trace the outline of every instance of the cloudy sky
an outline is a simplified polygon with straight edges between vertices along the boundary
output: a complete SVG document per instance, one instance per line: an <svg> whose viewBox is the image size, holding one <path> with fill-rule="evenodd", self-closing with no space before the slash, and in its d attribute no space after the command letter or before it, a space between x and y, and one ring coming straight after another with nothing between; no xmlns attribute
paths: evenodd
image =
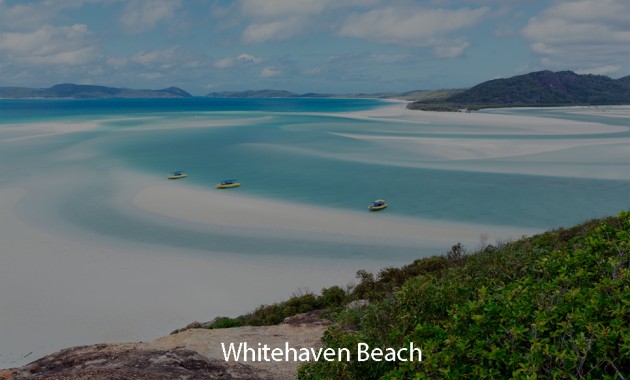
<svg viewBox="0 0 630 380"><path fill-rule="evenodd" d="M176 85L198 96L213 91L259 89L283 89L300 93L311 92L341 93L467 87L486 80L545 69L601 74L616 78L630 74L630 0L221 0L0 0L0 86L46 87L63 82L155 89Z"/></svg>

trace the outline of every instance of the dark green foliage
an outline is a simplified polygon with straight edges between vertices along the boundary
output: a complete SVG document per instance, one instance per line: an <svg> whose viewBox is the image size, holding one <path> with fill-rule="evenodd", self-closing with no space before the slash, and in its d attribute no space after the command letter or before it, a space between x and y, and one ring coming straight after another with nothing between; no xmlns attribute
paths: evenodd
<svg viewBox="0 0 630 380"><path fill-rule="evenodd" d="M496 79L481 83L467 90L444 99L419 101L411 104L410 108L414 109L437 110L455 110L464 108L473 109L497 107L541 106L630 104L630 81L627 77L616 80L600 75L580 75L570 71L555 72L547 71L539 71L504 79Z"/></svg>
<svg viewBox="0 0 630 380"><path fill-rule="evenodd" d="M206 97L217 98L288 98L301 97L298 94L291 92L283 90L274 90L268 89L266 90L259 90L235 91L213 92L206 95Z"/></svg>
<svg viewBox="0 0 630 380"><path fill-rule="evenodd" d="M433 273L439 275L451 265L455 265L455 260L450 259L442 256L433 256L431 257L416 260L412 263L401 268L386 268L380 271L375 280L374 275L363 270L357 271L357 278L361 281L355 287L351 295L351 299L356 300L363 299L371 301L380 300L391 295L392 292L404 284L405 281L416 276ZM462 247L459 244L455 247Z"/></svg>
<svg viewBox="0 0 630 380"><path fill-rule="evenodd" d="M280 323L286 318L302 313L306 313L312 311L325 309L329 312L337 311L350 300L349 295L341 288L337 286L322 289L322 294L318 296L310 292L293 296L289 300L269 305L260 305L254 312L234 318L224 317L216 317L210 324L209 329L242 326L254 326L275 325Z"/></svg>
<svg viewBox="0 0 630 380"><path fill-rule="evenodd" d="M295 295L288 300L270 305L261 305L254 312L234 318L224 317L218 317L210 323L210 328L220 328L242 326L255 326L279 324L286 318L301 313L317 310L324 310L328 312L323 315L333 317L334 312L338 312L345 308L350 301L364 300L373 301L382 299L389 296L409 279L422 274L434 273L439 275L451 265L458 263L462 258L455 259L437 256L416 260L412 263L401 268L386 268L380 271L377 277L363 270L357 271L357 277L360 281L351 292L347 292L338 286L323 289L320 296L310 293ZM457 244L453 249L459 249L462 254L461 245Z"/></svg>
<svg viewBox="0 0 630 380"><path fill-rule="evenodd" d="M176 87L171 87L159 90L140 90L124 88L120 88L92 85L67 84L58 84L48 88L41 88L37 89L33 88L0 87L0 97L7 98L183 98L192 97L192 95L183 90Z"/></svg>
<svg viewBox="0 0 630 380"><path fill-rule="evenodd" d="M212 322L212 328L217 328L215 329L224 328L238 327L240 322L236 319L231 318L227 317L216 317Z"/></svg>
<svg viewBox="0 0 630 380"><path fill-rule="evenodd" d="M343 304L347 301L348 297L346 293L343 289L338 286L332 286L334 287L322 289L322 293L320 299L319 297L319 302L325 307L335 307Z"/></svg>
<svg viewBox="0 0 630 380"><path fill-rule="evenodd" d="M496 247L489 246L474 254L465 255L457 245L442 259L446 266L438 266L407 280L388 296L381 294L378 299L363 309L350 309L341 313L337 323L327 331L323 340L327 347L346 347L354 352L359 341L374 347L404 347L411 341L423 349L423 362L318 362L300 367L299 378L306 379L502 378L628 378L630 369L630 212L622 212L618 217L589 222L570 229L557 230ZM364 275L367 282L378 287L379 281L393 285L399 280L388 270L377 280Z"/></svg>

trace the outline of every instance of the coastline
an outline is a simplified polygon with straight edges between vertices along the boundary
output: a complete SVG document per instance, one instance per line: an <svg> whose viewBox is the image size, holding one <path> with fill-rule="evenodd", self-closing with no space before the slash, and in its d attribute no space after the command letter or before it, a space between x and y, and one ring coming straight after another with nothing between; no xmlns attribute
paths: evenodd
<svg viewBox="0 0 630 380"><path fill-rule="evenodd" d="M18 366L65 347L97 343L136 341L150 341L194 320L209 320L218 315L237 315L252 310L260 304L277 302L287 298L294 292L308 288L316 291L321 287L352 280L359 265L352 259L347 260L297 257L265 257L264 261L248 255L235 255L219 252L200 252L145 244L93 240L73 234L61 236L28 224L21 219L15 207L26 192L18 188L0 189L0 234L7 250L0 259L0 304L5 305L0 312L0 367ZM384 261L368 269L375 270L385 265Z"/></svg>
<svg viewBox="0 0 630 380"><path fill-rule="evenodd" d="M132 198L135 206L152 213L192 222L213 226L247 229L249 234L263 233L284 236L309 235L316 239L336 240L353 239L363 239L385 241L393 245L408 241L411 246L429 242L447 247L456 240L469 243L477 241L481 235L490 234L489 239L516 238L523 234L531 234L537 230L523 228L518 229L500 226L477 225L464 223L443 222L398 216L381 215L377 218L362 211L352 211L283 202L248 196L230 194L182 185L147 185Z"/></svg>
<svg viewBox="0 0 630 380"><path fill-rule="evenodd" d="M118 237L104 236L97 238L78 227L70 229L55 226L51 216L36 225L22 215L21 208L30 187L41 186L38 181L41 175L37 173L23 183L0 186L0 236L9 249L0 259L0 305L9 305L0 309L0 367L15 367L65 347L90 343L152 340L194 320L211 319L215 316L244 314L261 304L280 301L304 287L317 292L322 286L343 285L353 281L355 272L360 269L375 271L387 266L407 264L399 258L359 254L353 257L268 255L262 259L250 254L239 255L216 249L201 250L188 247L165 246L149 241L127 241ZM484 234L489 240L517 238L537 231L532 229L440 222L380 214L375 218L366 212L330 209L201 189L182 183L173 183L138 173L118 171L113 182L115 206L131 214L153 215L158 219L219 233L228 230L235 235L293 240L297 246L317 241L341 244L361 243L413 249L427 243L444 252L457 241L473 247ZM362 120L393 120L397 122L418 124L468 121L488 129L470 134L492 134L495 128L505 128L508 134L557 134L561 135L611 133L626 129L614 126L525 116L443 113L408 110L395 103L367 111L330 114ZM54 133L76 133L102 127L95 122L82 125L52 124ZM50 136L43 123L32 125L32 136L15 136L0 141L6 143L20 139ZM58 180L61 191L72 187L70 173ZM389 140L375 136L375 141L381 143ZM403 137L405 142L413 142L414 137Z"/></svg>

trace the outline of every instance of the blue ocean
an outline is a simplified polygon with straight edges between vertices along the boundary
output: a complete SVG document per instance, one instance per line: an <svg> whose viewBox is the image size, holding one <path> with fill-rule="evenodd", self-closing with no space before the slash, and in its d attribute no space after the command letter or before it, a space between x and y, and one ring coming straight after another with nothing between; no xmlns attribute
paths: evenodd
<svg viewBox="0 0 630 380"><path fill-rule="evenodd" d="M373 198L386 198L390 204L388 213L429 219L498 225L524 226L544 229L571 225L588 219L616 213L630 205L630 183L626 177L601 179L561 176L510 173L509 168L500 173L455 169L438 169L422 167L422 153L398 152L395 147L382 148L368 140L346 138L344 134L391 136L431 136L468 139L473 144L479 138L450 125L441 134L425 124L402 125L384 120L359 120L347 117L342 113L368 110L384 105L383 101L368 99L217 99L194 98L184 99L0 100L1 124L6 125L46 122L76 123L97 120L101 128L51 138L46 144L13 144L0 152L3 169L13 174L0 178L0 184L10 183L43 165L52 165L51 157L62 149L84 145L98 154L79 163L97 169L113 161L160 178L173 169L189 172L188 184L199 186L211 186L218 180L235 177L247 185L237 190L242 194L351 210L363 209ZM599 115L574 115L561 110L507 110L494 112L511 115L533 115L622 126L626 131L612 134L515 136L524 139L591 139L628 138L629 118L612 118ZM482 138L506 138L498 129ZM522 164L511 158L505 163L517 167ZM19 131L3 132L8 136L20 136ZM204 129L204 123L215 127Z"/></svg>
<svg viewBox="0 0 630 380"><path fill-rule="evenodd" d="M115 175L116 165L132 168L160 178L171 170L185 170L190 176L185 180L191 185L211 187L223 178L237 178L246 185L239 189L239 193L325 207L354 210L363 209L374 198L385 198L391 205L386 213L436 220L530 227L544 229L571 225L592 218L613 214L630 206L630 182L627 177L592 178L588 175L538 175L509 170L510 165L517 169L532 156L523 154L523 162L511 156L503 162L508 168L498 173L466 168L466 164L440 168L422 165L423 157L431 165L437 160L424 157L422 153L397 150L395 146L380 146L370 139L348 138L346 134L402 138L430 136L445 139L467 139L472 142L482 139L520 139L547 141L567 139L565 135L551 134L506 135L498 128L482 135L471 135L466 126L401 123L384 119L362 120L346 117L345 113L369 110L385 105L383 101L368 99L219 99L194 98L180 99L0 100L0 136L7 138L22 136L20 129L3 130L1 126L46 122L79 123L96 120L101 127L81 132L53 136L43 141L18 140L0 152L3 170L13 173L0 179L0 184L9 184L35 170L57 170L55 154L74 147L91 150L90 158L72 164L85 165L95 171L108 169L107 175ZM629 136L629 118L572 114L556 108L552 110L504 110L487 112L508 115L525 115L600 123L626 129L613 133L575 134L572 139L618 139L622 144ZM584 161L579 152L574 152L549 165L579 165ZM624 165L627 170L629 158L621 161L615 156L610 158L610 165ZM598 156L597 164L605 167L607 162Z"/></svg>

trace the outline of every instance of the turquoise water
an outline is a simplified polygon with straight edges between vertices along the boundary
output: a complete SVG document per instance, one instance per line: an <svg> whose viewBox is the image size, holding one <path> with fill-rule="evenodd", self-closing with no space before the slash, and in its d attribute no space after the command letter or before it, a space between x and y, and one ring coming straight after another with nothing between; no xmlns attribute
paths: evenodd
<svg viewBox="0 0 630 380"><path fill-rule="evenodd" d="M545 229L569 225L629 208L630 181L622 177L601 179L576 176L522 174L518 169L528 160L520 161L519 157L499 159L502 173L477 170L466 161L459 161L455 168L430 167L435 158L423 155L421 149L406 151L368 139L347 138L347 134L363 136L461 138L471 142L482 139L522 139L546 141L563 140L567 136L552 134L504 135L500 129L483 135L470 135L470 126L398 123L394 120L362 120L345 117L343 112L364 111L384 105L382 101L367 99L214 99L194 98L173 100L121 99L95 100L0 100L0 137L17 138L29 135L15 128L8 130L7 126L48 122L77 123L97 121L101 127L85 131L34 139L18 139L10 144L3 144L0 156L3 171L10 170L14 175L0 179L0 184L7 185L36 173L53 173L58 170L88 170L95 175L78 178L74 193L61 201L78 206L63 215L72 222L95 230L112 231L102 226L108 223L93 215L106 213L105 206L97 213L89 211L111 192L106 178L116 175L117 168L132 168L158 178L173 170L185 170L189 175L185 183L210 189L222 178L238 178L243 184L235 193L350 210L364 210L371 200L384 197L391 204L386 213L434 220ZM503 110L488 112L511 115L532 115L628 127L628 119L569 114L560 110ZM570 138L589 140L616 137L625 148L628 129L612 133L576 134ZM585 159L578 149L555 160L554 165L570 164L577 168ZM628 159L598 157L598 165L628 165Z"/></svg>
<svg viewBox="0 0 630 380"><path fill-rule="evenodd" d="M355 111L369 109L383 102L372 99L354 99L300 98L224 99L214 99L197 97L182 99L27 99L0 99L0 115L2 123L56 119L81 118L93 116L114 116L152 114L167 114L183 112L240 112L244 111L275 112L324 112Z"/></svg>

